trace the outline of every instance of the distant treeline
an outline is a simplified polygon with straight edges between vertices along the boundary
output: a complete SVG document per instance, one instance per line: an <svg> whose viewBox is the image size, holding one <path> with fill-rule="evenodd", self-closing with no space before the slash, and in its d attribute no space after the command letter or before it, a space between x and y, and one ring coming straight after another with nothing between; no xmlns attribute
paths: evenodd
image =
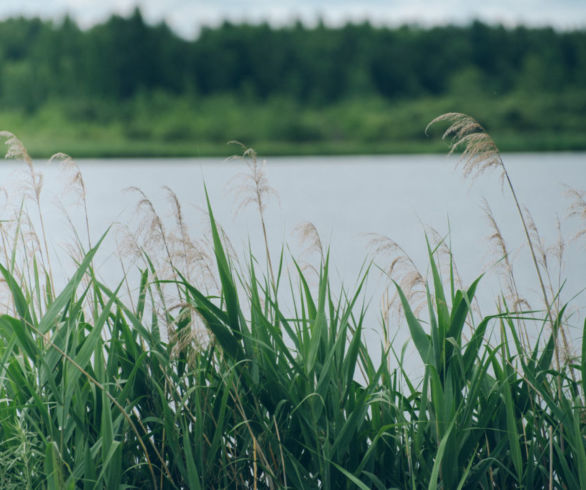
<svg viewBox="0 0 586 490"><path fill-rule="evenodd" d="M299 23L279 29L268 25L236 25L225 23L215 28L204 28L196 40L190 41L180 38L165 24L147 25L138 9L129 18L113 16L104 23L83 31L69 17L58 23L33 19L15 18L0 22L0 102L4 108L23 108L31 112L53 98L98 97L119 100L131 98L140 93L162 91L170 94L202 96L225 93L254 100L285 96L303 104L320 105L360 96L380 96L391 100L460 93L466 95L485 93L503 95L516 92L537 93L579 90L586 87L586 31L559 32L550 28L507 28L475 22L467 26L378 28L366 23L335 28L320 25L310 28Z"/></svg>

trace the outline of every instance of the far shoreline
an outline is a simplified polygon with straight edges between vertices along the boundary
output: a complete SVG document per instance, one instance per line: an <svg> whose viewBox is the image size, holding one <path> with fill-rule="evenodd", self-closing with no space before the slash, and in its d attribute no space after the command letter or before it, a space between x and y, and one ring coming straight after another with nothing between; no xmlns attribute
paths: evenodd
<svg viewBox="0 0 586 490"><path fill-rule="evenodd" d="M45 141L18 136L22 141L34 159L46 159L57 153L64 153L74 158L81 159L98 158L105 159L128 158L203 158L212 157L227 158L241 153L242 147L234 144L214 142L199 142L119 141L89 141L59 140ZM446 154L447 144L436 137L430 137L424 140L416 141L394 141L365 144L361 142L334 142L330 141L303 143L291 142L258 142L245 145L254 149L260 157L333 156L351 156L431 154ZM562 136L549 133L535 136L516 135L496 136L495 140L502 153L586 152L586 137L579 135Z"/></svg>

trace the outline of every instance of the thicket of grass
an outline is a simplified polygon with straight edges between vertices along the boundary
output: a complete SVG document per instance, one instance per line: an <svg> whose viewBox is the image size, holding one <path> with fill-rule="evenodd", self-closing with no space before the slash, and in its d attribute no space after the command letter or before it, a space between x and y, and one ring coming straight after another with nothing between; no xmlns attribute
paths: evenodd
<svg viewBox="0 0 586 490"><path fill-rule="evenodd" d="M586 140L583 133L586 98L582 92L490 94L478 94L471 85L452 95L390 101L381 97L359 97L323 106L303 104L286 97L276 97L263 101L229 95L208 97L186 96L173 96L160 92L142 94L124 102L98 99L52 100L31 113L5 109L0 116L0 127L9 127L25 141L31 154L36 157L48 157L58 151L82 157L151 156L229 156L231 150L225 146L226 135L252 146L264 155L415 153L444 151L437 139L427 138L422 129L435 115L459 109L479 116L504 151L550 151L586 149Z"/></svg>
<svg viewBox="0 0 586 490"><path fill-rule="evenodd" d="M245 264L239 263L209 207L209 242L189 239L178 202L176 242L156 215L152 216L158 254L139 247L144 266L135 291L123 292L129 284L103 285L94 267L95 255L100 246L78 229L76 245L81 252L77 270L65 287L55 291L40 202L41 183L24 148L11 137L9 153L25 160L31 173L31 209L21 205L14 220L2 222L3 264L0 270L9 294L0 322L0 487L5 488L460 488L586 488L586 331L578 357L569 357L566 340L567 309L545 279L547 270L532 246L544 298L543 307L528 311L514 295L495 299L495 314L483 317L473 312L475 291L483 286L481 277L466 287L459 287L450 255L446 277L440 273L439 244L428 244L430 275L425 291L426 311L417 313L407 286L396 288L404 319L422 366L422 376L415 378L404 371L403 345L382 344L382 361L366 348L363 337L367 321L360 285L352 292L331 289L327 252L318 268L317 286L302 268L284 257L259 259L250 254ZM491 139L471 119L450 114L450 135L465 148L465 172L494 166L509 178ZM258 206L263 230L263 196L267 190L266 179L253 159L251 201ZM38 213L37 245L30 249L32 232L27 213ZM582 195L576 192L578 213L586 210ZM389 330L389 318L382 314L381 330Z"/></svg>

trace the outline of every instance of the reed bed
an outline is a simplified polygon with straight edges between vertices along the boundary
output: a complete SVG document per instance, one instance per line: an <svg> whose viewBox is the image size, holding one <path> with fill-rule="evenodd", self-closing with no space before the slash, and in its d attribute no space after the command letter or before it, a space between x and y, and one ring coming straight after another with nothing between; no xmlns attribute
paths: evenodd
<svg viewBox="0 0 586 490"><path fill-rule="evenodd" d="M285 254L262 260L252 254L239 261L208 204L209 232L196 240L189 236L180 202L168 191L175 208L176 227L160 218L146 195L140 194L140 206L149 225L144 235L129 232L135 263L143 265L135 288L126 278L112 286L101 281L94 264L104 236L93 242L88 230L77 230L73 254L78 268L63 288L55 290L45 229L35 229L23 200L12 218L2 222L2 274L5 292L0 323L0 488L190 488L359 488L363 489L586 488L586 320L579 354L572 356L566 333L570 305L560 302L527 215L519 203L496 145L477 122L461 114L446 114L433 123L450 122L445 135L462 154L465 173L497 168L507 183L529 244L544 304L529 310L517 292L504 242L499 242L510 288L495 300L494 313L484 317L475 310L475 294L483 278L461 287L450 251L443 240L428 240L429 275L420 274L396 242L377 242L378 249L392 250L396 257L388 271L392 283L387 302L402 318L382 312L380 330L389 331L391 321L408 328L422 368L422 376L410 376L404 368L405 346L395 345L388 334L376 356L366 348L362 332L370 327L361 288L374 269L369 269L354 291L332 289L329 278L330 261L312 224L303 226L303 233L319 251L320 264L310 271ZM257 206L264 233L263 212L269 187L253 151L244 150L251 168L250 192L241 202ZM24 160L31 175L29 197L43 227L43 211L39 197L42 185L22 144L7 134L10 154ZM584 219L583 194L574 190L576 218ZM75 172L78 189L84 190L82 177ZM496 221L494 238L501 239Z"/></svg>

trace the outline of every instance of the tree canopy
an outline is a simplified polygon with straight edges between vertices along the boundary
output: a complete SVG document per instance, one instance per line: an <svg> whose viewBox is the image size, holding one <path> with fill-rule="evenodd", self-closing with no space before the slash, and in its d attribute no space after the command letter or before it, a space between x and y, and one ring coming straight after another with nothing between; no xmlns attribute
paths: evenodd
<svg viewBox="0 0 586 490"><path fill-rule="evenodd" d="M322 105L357 96L376 95L392 100L450 93L470 93L555 92L586 88L586 31L559 32L549 28L508 28L475 22L469 25L426 28L408 25L394 28L378 27L365 23L333 28L322 25L308 27L298 22L290 26L277 28L264 24L257 25L224 23L217 28L204 28L197 39L190 41L180 38L166 24L148 25L139 10L128 17L112 16L109 20L88 30L82 30L69 18L56 22L19 18L8 19L0 23L0 103L4 106L33 110L51 98L94 97L122 100L153 90L174 94L192 94L200 96L228 93L241 97L261 100L285 95L303 104Z"/></svg>

